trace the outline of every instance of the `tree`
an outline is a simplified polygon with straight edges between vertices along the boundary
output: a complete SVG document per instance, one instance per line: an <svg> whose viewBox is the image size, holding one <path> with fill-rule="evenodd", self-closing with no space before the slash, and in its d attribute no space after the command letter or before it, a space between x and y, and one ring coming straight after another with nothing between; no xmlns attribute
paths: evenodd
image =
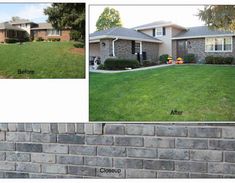
<svg viewBox="0 0 235 183"><path fill-rule="evenodd" d="M235 31L235 6L233 5L208 5L210 6L205 6L203 10L199 10L199 14L198 15L201 20L204 21L207 26L212 29L224 30L231 31Z"/></svg>
<svg viewBox="0 0 235 183"><path fill-rule="evenodd" d="M104 30L114 27L121 27L122 25L120 15L118 11L113 8L106 7L102 13L99 17L96 23L97 30L100 31L100 30Z"/></svg>
<svg viewBox="0 0 235 183"><path fill-rule="evenodd" d="M44 10L44 14L49 16L48 17L48 22L50 22L56 29L71 28L72 30L72 34L71 36L73 40L74 38L74 34L76 35L75 38L80 37L80 39L84 41L85 39L85 3L52 3L52 6L45 9Z"/></svg>

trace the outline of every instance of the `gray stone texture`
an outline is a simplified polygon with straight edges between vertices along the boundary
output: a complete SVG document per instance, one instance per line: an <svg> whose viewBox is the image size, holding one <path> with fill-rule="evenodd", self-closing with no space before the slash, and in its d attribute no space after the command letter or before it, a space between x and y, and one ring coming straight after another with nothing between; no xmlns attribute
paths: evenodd
<svg viewBox="0 0 235 183"><path fill-rule="evenodd" d="M0 123L0 178L235 178L235 138L234 124L226 123L207 124L183 123L172 124L168 123L154 124L133 123L127 124L100 123L96 124L91 123L87 124L69 123L60 124L54 123L37 124L27 123L13 123L13 125Z"/></svg>
<svg viewBox="0 0 235 183"><path fill-rule="evenodd" d="M156 127L156 135L159 136L168 136L179 137L183 137L187 136L187 128L185 127L180 127L164 126L160 126Z"/></svg>
<svg viewBox="0 0 235 183"><path fill-rule="evenodd" d="M206 56L223 56L225 57L230 56L234 57L235 55L235 50L234 45L232 52L205 52L205 38L197 38L193 39L188 39L189 42L190 40L191 49L189 46L188 49L188 53L196 54L195 55L197 60L201 59L205 59ZM178 41L174 40L172 45L173 47L173 57L176 58L177 58L177 42ZM235 41L235 37L233 37L233 44Z"/></svg>
<svg viewBox="0 0 235 183"><path fill-rule="evenodd" d="M132 54L132 41L130 40L126 40L120 39L116 41L115 42L115 56L120 59L137 59L137 55L136 54ZM142 46L143 52L146 52L147 58L147 60L156 61L157 61L159 54L158 56L159 45L158 43L142 42ZM100 46L101 62L104 63L104 61L108 58L112 57L113 55L112 47L113 47L112 43L112 39L101 39L100 42Z"/></svg>

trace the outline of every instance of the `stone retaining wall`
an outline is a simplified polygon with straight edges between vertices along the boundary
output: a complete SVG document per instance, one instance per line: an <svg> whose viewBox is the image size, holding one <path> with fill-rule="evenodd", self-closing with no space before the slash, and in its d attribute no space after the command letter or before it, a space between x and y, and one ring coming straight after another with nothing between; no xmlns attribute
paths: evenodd
<svg viewBox="0 0 235 183"><path fill-rule="evenodd" d="M103 124L73 124L75 123L59 124L54 123L40 124L36 123L30 124L26 123L12 124L0 123L0 178L89 178L93 177L130 178L202 178L210 177L215 178L224 178L235 177L235 126L232 124L218 124L214 125L206 124L113 124L109 123Z"/></svg>

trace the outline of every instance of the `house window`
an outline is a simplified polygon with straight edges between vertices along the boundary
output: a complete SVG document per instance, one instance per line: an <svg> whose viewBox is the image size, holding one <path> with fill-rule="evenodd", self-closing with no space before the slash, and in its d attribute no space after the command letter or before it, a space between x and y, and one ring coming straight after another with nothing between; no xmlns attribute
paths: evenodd
<svg viewBox="0 0 235 183"><path fill-rule="evenodd" d="M52 29L51 30L47 30L47 36L60 36L60 30Z"/></svg>
<svg viewBox="0 0 235 183"><path fill-rule="evenodd" d="M157 28L156 29L156 36L162 36L163 34L163 28L161 27Z"/></svg>
<svg viewBox="0 0 235 183"><path fill-rule="evenodd" d="M140 53L140 42L135 42L135 53Z"/></svg>
<svg viewBox="0 0 235 183"><path fill-rule="evenodd" d="M205 51L208 52L231 52L232 50L232 37L222 37L218 38L206 38L205 41Z"/></svg>

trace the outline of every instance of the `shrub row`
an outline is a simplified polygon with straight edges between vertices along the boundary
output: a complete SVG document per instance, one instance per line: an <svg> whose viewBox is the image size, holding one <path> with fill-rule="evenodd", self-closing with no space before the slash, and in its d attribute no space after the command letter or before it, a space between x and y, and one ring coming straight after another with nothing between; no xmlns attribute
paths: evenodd
<svg viewBox="0 0 235 183"><path fill-rule="evenodd" d="M196 63L196 59L194 54L186 54L183 59L184 63Z"/></svg>
<svg viewBox="0 0 235 183"><path fill-rule="evenodd" d="M19 42L19 40L14 38L6 38L5 41L7 43L14 43Z"/></svg>
<svg viewBox="0 0 235 183"><path fill-rule="evenodd" d="M60 38L48 38L46 41L44 38L40 37L39 36L36 40L37 42L44 41L58 42L60 41Z"/></svg>
<svg viewBox="0 0 235 183"><path fill-rule="evenodd" d="M114 70L120 70L128 68L136 68L140 67L140 65L138 61L139 60L123 59L110 58L106 59L104 63L104 67L105 69Z"/></svg>
<svg viewBox="0 0 235 183"><path fill-rule="evenodd" d="M146 67L150 66L159 65L157 63L152 61L146 60L143 61L143 66Z"/></svg>
<svg viewBox="0 0 235 183"><path fill-rule="evenodd" d="M232 64L234 60L234 59L233 57L229 57L215 56L209 56L205 57L205 63L208 64Z"/></svg>
<svg viewBox="0 0 235 183"><path fill-rule="evenodd" d="M189 54L185 55L183 59L184 61L184 63L196 63L196 59L194 54ZM164 64L167 63L169 55L168 54L164 54L159 57L160 63L160 64Z"/></svg>

